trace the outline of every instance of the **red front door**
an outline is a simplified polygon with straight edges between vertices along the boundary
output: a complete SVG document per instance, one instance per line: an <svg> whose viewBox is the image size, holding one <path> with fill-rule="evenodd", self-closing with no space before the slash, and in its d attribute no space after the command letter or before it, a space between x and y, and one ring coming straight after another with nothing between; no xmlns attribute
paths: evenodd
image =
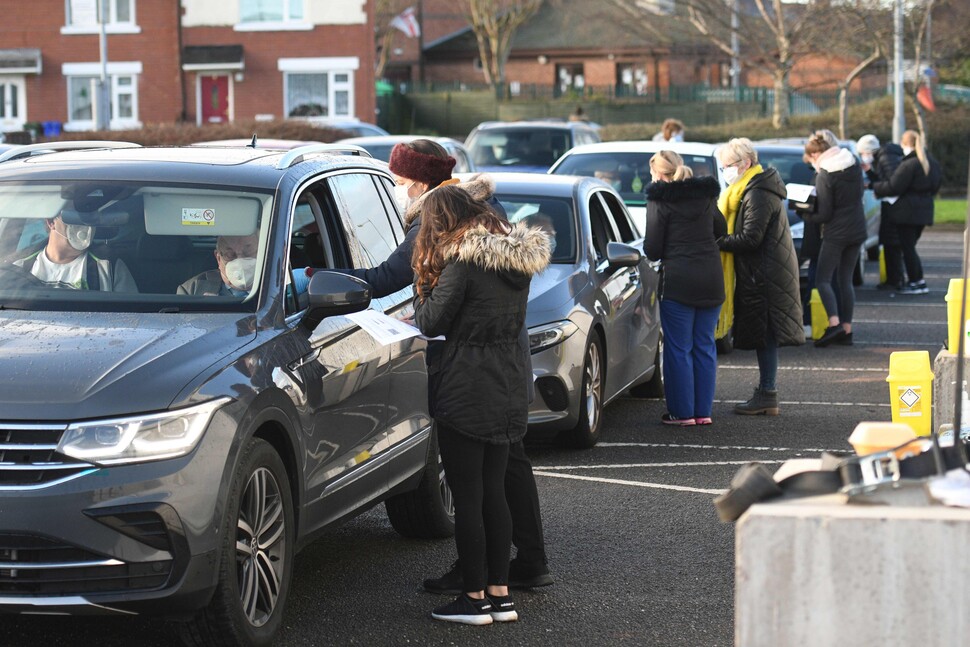
<svg viewBox="0 0 970 647"><path fill-rule="evenodd" d="M201 123L225 123L229 121L229 77L225 75L218 76L200 76Z"/></svg>

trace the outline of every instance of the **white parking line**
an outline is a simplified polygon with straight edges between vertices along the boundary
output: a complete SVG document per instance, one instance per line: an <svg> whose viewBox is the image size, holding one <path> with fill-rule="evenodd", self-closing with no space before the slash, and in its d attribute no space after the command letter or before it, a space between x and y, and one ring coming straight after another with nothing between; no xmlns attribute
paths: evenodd
<svg viewBox="0 0 970 647"><path fill-rule="evenodd" d="M802 401L801 401L780 401L780 404L787 405L825 406L852 407L891 407L890 403L843 402ZM721 400L715 399L714 402L724 404L735 404L747 401L744 400Z"/></svg>
<svg viewBox="0 0 970 647"><path fill-rule="evenodd" d="M779 370L821 372L875 372L884 374L888 373L888 368L856 367L826 367L804 366L778 366ZM748 370L757 370L759 367L755 364L748 365L726 364L718 364L718 368Z"/></svg>
<svg viewBox="0 0 970 647"><path fill-rule="evenodd" d="M709 461L687 462L647 463L619 464L593 465L579 465L551 466L543 465L535 467L541 470L552 470L556 471L565 470L619 469L638 468L667 467L721 466L744 465L754 461L749 460L745 461ZM785 461L781 460L759 460L757 462L768 464L771 463L781 463Z"/></svg>
<svg viewBox="0 0 970 647"><path fill-rule="evenodd" d="M875 306L882 307L910 307L917 306L921 308L945 308L947 304L932 303L928 303L917 301L880 302L860 302L856 301L856 310L866 307L871 307Z"/></svg>
<svg viewBox="0 0 970 647"><path fill-rule="evenodd" d="M763 446L722 446L699 444L673 443L646 443L624 442L600 442L594 446L594 449L604 448L625 447L668 448L706 449L723 450L738 450L784 452L793 452L798 453L809 452L813 453L846 451L847 448L839 450L816 448L798 448Z"/></svg>
<svg viewBox="0 0 970 647"><path fill-rule="evenodd" d="M949 324L945 321L917 321L909 320L905 321L895 320L878 320L854 319L852 324L869 324L880 325L884 324L895 325L938 325L942 326Z"/></svg>
<svg viewBox="0 0 970 647"><path fill-rule="evenodd" d="M639 482L617 479L613 479L590 477L568 474L561 474L550 472L535 471L534 474L538 476L595 482L610 484L678 491L700 493L712 495L718 495L726 491L722 489L705 489L654 483Z"/></svg>

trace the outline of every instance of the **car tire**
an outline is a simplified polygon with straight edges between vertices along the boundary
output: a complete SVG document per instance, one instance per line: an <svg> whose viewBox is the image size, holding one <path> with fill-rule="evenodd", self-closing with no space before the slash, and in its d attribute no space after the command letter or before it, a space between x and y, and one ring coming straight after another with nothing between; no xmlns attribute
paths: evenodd
<svg viewBox="0 0 970 647"><path fill-rule="evenodd" d="M279 455L269 443L259 438L252 438L244 451L231 481L223 526L217 588L209 605L190 621L179 625L179 634L185 644L202 646L271 645L280 627L291 580L296 534L292 499L285 468Z"/></svg>
<svg viewBox="0 0 970 647"><path fill-rule="evenodd" d="M733 338L734 340L733 331L733 325L723 337L716 339L715 343L716 345L716 351L718 355L726 355L731 353L734 349Z"/></svg>
<svg viewBox="0 0 970 647"><path fill-rule="evenodd" d="M654 371L650 380L644 383L635 386L630 389L630 395L636 398L664 398L663 371L663 337L661 333L658 340L658 345L654 360Z"/></svg>
<svg viewBox="0 0 970 647"><path fill-rule="evenodd" d="M601 340L596 332L592 332L586 349L581 383L579 419L575 427L561 433L560 438L564 445L576 448L589 448L595 446L599 439L602 424L605 357Z"/></svg>
<svg viewBox="0 0 970 647"><path fill-rule="evenodd" d="M455 526L454 515L454 499L445 477L437 442L437 431L432 429L427 460L421 481L416 489L393 496L385 501L385 508L392 527L404 537L426 539L446 538L454 535Z"/></svg>

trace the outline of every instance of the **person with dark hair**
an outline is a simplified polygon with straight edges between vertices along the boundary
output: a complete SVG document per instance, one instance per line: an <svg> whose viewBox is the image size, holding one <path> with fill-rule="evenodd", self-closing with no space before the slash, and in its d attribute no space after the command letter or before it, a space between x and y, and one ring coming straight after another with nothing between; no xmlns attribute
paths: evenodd
<svg viewBox="0 0 970 647"><path fill-rule="evenodd" d="M822 336L813 343L817 347L824 347L834 343L848 345L852 343L852 324L855 296L852 280L861 249L867 235L865 213L862 202L864 186L860 164L849 150L832 144L826 132L815 132L806 144L804 160L816 168L816 209L802 214L803 220L822 226L822 240L819 252L816 277L817 288L829 319L829 325ZM838 298L832 286L832 276L837 276Z"/></svg>
<svg viewBox="0 0 970 647"><path fill-rule="evenodd" d="M725 294L720 254L716 241L727 233L726 222L715 204L721 189L718 181L711 177L696 178L677 153L666 150L657 153L650 159L651 182L645 189L647 203L644 251L650 260L662 260L663 266L660 313L663 336L663 379L667 410L660 420L663 424L680 426L711 425L717 366L715 329Z"/></svg>
<svg viewBox="0 0 970 647"><path fill-rule="evenodd" d="M512 521L504 486L510 444L523 440L528 424L528 398L522 382L532 378L528 352L520 343L532 276L542 271L550 260L548 236L539 229L512 226L484 203L456 186L442 186L424 196L421 222L412 260L416 288L415 323L427 337L446 336L429 367L429 399L445 473L455 500L456 542L463 581L462 592L454 601L433 610L434 619L477 625L516 620L519 616L509 595L508 576L512 534Z"/></svg>
<svg viewBox="0 0 970 647"><path fill-rule="evenodd" d="M942 183L942 171L940 165L925 149L921 135L912 129L903 133L900 143L904 156L890 177L873 182L871 186L877 197L898 196L890 211L893 220L897 226L903 258L909 282L900 288L899 294L925 294L929 292L924 278L922 265L916 247L924 227L933 225L934 209L934 198Z"/></svg>
<svg viewBox="0 0 970 647"><path fill-rule="evenodd" d="M411 285L414 280L411 259L422 219L423 202L431 191L440 186L455 185L477 199L484 200L502 218L507 220L506 212L494 195L495 185L488 175L478 174L461 183L450 175L455 162L438 143L427 139L420 139L405 143L399 143L392 150L389 167L395 178L396 191L403 215L406 231L405 239L384 262L374 268L337 270L357 276L371 284L374 297L386 296ZM548 569L537 487L532 467L522 441L510 444L505 486L513 521L513 543L518 551L509 566L511 588L533 588L552 585L554 581ZM429 592L439 594L458 594L461 590L462 574L459 559L441 577L424 579L422 587ZM530 403L535 398L530 358L530 373L523 387ZM520 344L526 352L530 349L527 330L524 325L519 335ZM432 342L428 348L429 362L438 351Z"/></svg>
<svg viewBox="0 0 970 647"><path fill-rule="evenodd" d="M892 216L893 205L884 200L880 200L880 210L879 243L883 250L886 272L886 281L877 285L878 289L899 291L903 286L905 276L903 266L903 259L898 230ZM861 165L869 183L886 180L890 178L904 156L902 149L898 144L891 142L881 145L877 137L871 134L866 134L857 141L856 148L861 160Z"/></svg>

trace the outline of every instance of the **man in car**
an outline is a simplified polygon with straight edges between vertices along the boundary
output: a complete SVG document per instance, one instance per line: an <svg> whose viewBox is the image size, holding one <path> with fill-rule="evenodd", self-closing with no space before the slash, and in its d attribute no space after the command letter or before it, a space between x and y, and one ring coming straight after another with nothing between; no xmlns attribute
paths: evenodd
<svg viewBox="0 0 970 647"><path fill-rule="evenodd" d="M253 234L248 236L222 236L218 237L214 254L217 261L217 269L205 271L181 284L176 292L180 295L203 296L231 296L242 297L247 295L252 287L256 268L256 258L258 247L258 236Z"/></svg>
<svg viewBox="0 0 970 647"><path fill-rule="evenodd" d="M112 292L138 292L137 287L131 273L121 259L110 260L99 258L88 251L93 239L94 227L80 224L65 224L61 213L45 222L48 233L48 240L44 248L24 258L15 261L14 265L27 269L37 278L49 287L82 290L96 290Z"/></svg>

